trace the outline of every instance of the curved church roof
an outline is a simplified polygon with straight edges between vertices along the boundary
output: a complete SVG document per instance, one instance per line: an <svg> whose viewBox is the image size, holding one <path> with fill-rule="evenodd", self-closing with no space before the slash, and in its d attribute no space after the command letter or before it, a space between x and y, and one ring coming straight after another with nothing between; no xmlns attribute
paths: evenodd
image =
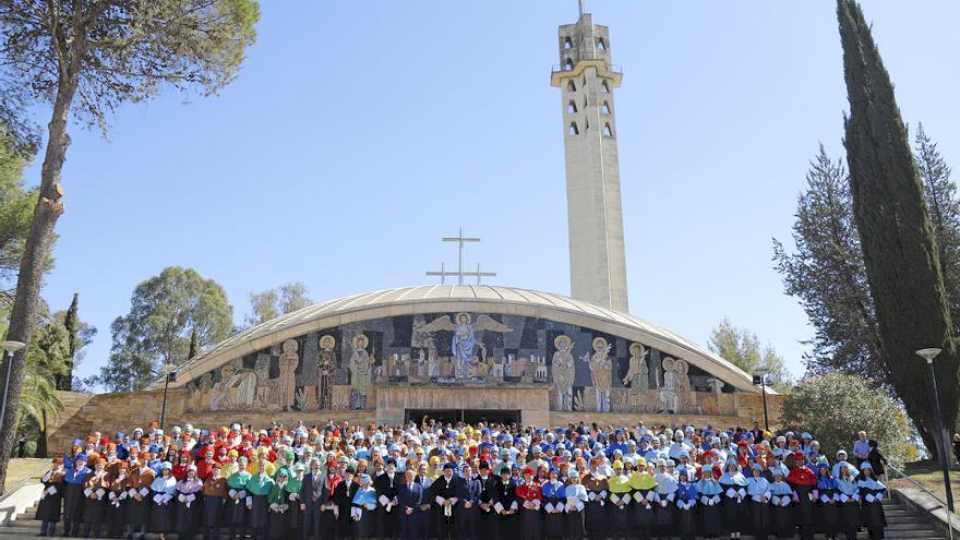
<svg viewBox="0 0 960 540"><path fill-rule="evenodd" d="M500 286L434 285L380 290L317 303L243 331L215 345L178 367L178 380L175 384L180 385L229 361L304 334L353 322L393 316L445 312L494 313L535 317L569 323L623 337L683 359L742 391L757 392L750 375L721 357L670 331L625 313L615 311L553 293Z"/></svg>

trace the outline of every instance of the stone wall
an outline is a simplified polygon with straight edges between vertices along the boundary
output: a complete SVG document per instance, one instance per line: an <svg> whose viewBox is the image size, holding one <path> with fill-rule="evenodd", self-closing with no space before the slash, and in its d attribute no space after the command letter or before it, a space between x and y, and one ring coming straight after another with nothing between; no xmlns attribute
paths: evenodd
<svg viewBox="0 0 960 540"><path fill-rule="evenodd" d="M533 385L550 391L548 408L557 411L587 411L649 414L668 411L680 414L734 415L734 385L680 357L673 356L651 345L592 328L550 319L504 313L440 312L424 314L381 317L350 322L303 334L238 357L205 372L188 372L182 386L190 389L185 408L189 411L231 411L239 415L251 411L317 411L374 409L378 390L390 387L465 388L482 387L497 392L505 388L529 388Z"/></svg>
<svg viewBox="0 0 960 540"><path fill-rule="evenodd" d="M491 388L473 387L387 386L378 388L376 410L280 411L257 410L237 411L195 411L187 408L190 391L185 388L169 389L166 416L166 426L189 423L205 427L225 425L236 421L259 429L275 421L291 426L302 420L307 425L323 424L331 419L359 424L379 423L390 424L403 423L405 409L439 409L520 410L523 423L539 426L561 426L582 421L617 426L632 425L642 420L649 425L689 424L699 426L710 424L717 427L751 426L754 420L764 423L762 395L736 393L722 395L722 399L731 399L736 412L732 415L612 413L549 411L549 390L542 385ZM117 431L129 431L136 427L145 427L160 418L163 390L150 390L140 392L91 395L66 392L57 393L64 404L64 411L49 423L49 441L51 453L60 453L66 450L74 438L83 438L96 429L111 436ZM767 395L767 401L771 427L778 425L782 411L783 395Z"/></svg>
<svg viewBox="0 0 960 540"><path fill-rule="evenodd" d="M83 396L82 406L65 410L56 420L50 423L49 440L51 454L61 453L68 449L73 438L83 438L96 429L111 436L118 431L128 432L137 427L146 428L150 422L159 420L161 411L163 390L152 390L132 393L119 393L90 395L59 393L62 402L65 394L71 400L75 400L74 396ZM189 391L183 388L171 388L168 392L166 419L165 423L167 427L189 423L204 427L225 425L235 421L258 428L266 426L275 421L290 425L302 420L308 425L323 424L330 419L365 424L375 421L375 411L337 411L285 412L259 411L228 412L220 411L185 411Z"/></svg>

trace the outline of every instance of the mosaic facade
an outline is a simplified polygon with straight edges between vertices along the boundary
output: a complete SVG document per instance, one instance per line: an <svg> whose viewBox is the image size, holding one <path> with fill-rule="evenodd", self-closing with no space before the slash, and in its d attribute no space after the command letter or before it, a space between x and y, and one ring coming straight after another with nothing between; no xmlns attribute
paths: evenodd
<svg viewBox="0 0 960 540"><path fill-rule="evenodd" d="M545 319L503 314L439 313L390 317L363 321L306 334L226 363L188 382L190 411L270 410L281 411L338 410L366 410L375 408L377 388L385 385L499 387L514 385L542 385L550 390L551 411L577 411L715 414L723 412L725 402L732 402L732 388L682 359L668 356L649 346L595 330Z"/></svg>

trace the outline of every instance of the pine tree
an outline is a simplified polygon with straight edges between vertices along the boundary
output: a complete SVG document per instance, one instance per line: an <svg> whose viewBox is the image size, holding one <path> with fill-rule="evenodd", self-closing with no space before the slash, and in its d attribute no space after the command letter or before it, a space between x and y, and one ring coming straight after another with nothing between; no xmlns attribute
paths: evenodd
<svg viewBox="0 0 960 540"><path fill-rule="evenodd" d="M70 340L67 361L66 372L63 376L58 375L56 382L56 390L71 391L74 367L74 361L76 353L78 336L78 292L73 295L72 301L66 313L63 324L66 330Z"/></svg>
<svg viewBox="0 0 960 540"><path fill-rule="evenodd" d="M923 188L894 95L893 85L881 59L859 4L854 0L838 0L837 9L850 111L845 120L845 139L855 220L860 238L871 296L874 300L885 365L891 382L931 451L937 451L936 423L929 400L928 375L915 351L927 347L938 347L944 349L935 365L944 420L949 427L955 424L958 407L958 356L934 231L924 200Z"/></svg>
<svg viewBox="0 0 960 540"><path fill-rule="evenodd" d="M874 384L883 385L888 377L881 357L881 349L873 301L870 295L859 239L854 222L848 176L841 160L832 160L821 144L806 176L806 188L799 198L792 234L796 252L788 253L780 241L774 240L774 260L777 270L783 277L786 293L797 298L807 315L815 332L810 353L805 356L806 369L813 375L838 371L864 378Z"/></svg>

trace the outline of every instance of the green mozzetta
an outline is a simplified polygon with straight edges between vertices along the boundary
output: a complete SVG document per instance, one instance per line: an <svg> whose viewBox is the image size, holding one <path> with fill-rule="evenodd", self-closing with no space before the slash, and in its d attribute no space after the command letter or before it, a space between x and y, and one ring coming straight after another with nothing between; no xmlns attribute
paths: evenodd
<svg viewBox="0 0 960 540"><path fill-rule="evenodd" d="M269 476L265 474L261 475L258 474L250 477L246 484L245 490L251 494L257 496L268 496L275 484L275 481Z"/></svg>
<svg viewBox="0 0 960 540"><path fill-rule="evenodd" d="M236 490L245 489L247 484L251 477L251 473L247 471L238 471L230 476L227 481L227 485L231 488Z"/></svg>

